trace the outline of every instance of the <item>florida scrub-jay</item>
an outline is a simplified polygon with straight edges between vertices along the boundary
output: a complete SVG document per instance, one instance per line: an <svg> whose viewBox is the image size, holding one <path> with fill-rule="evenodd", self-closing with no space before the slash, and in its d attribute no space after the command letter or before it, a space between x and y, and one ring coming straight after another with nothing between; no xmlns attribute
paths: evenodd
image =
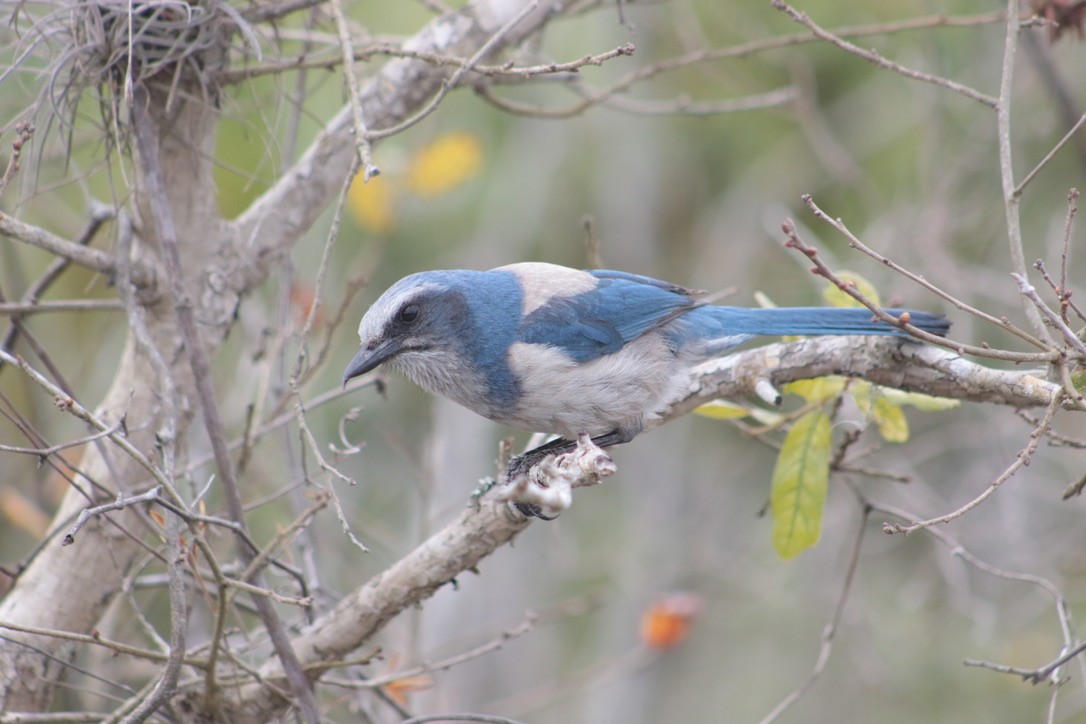
<svg viewBox="0 0 1086 724"><path fill-rule="evenodd" d="M487 418L523 431L559 434L571 441L587 433L601 447L624 443L636 436L682 389L695 365L724 353L757 335L850 335L903 334L901 330L873 318L870 310L857 308L748 308L707 305L688 289L647 277L610 270L577 270L551 264L528 261L486 271L442 270L413 274L395 283L368 309L359 326L361 347L344 372L344 382L386 363L423 388L449 398ZM909 310L908 322L923 330L944 335L950 324L941 315ZM564 441L529 452L510 471L525 471L527 463L562 447ZM897 317L905 310L886 310Z"/></svg>

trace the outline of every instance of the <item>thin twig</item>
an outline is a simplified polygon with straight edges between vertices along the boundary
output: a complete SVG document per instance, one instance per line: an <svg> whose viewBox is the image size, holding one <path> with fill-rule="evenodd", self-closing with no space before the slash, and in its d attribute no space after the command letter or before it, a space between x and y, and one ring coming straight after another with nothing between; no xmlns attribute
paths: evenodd
<svg viewBox="0 0 1086 724"><path fill-rule="evenodd" d="M1069 323L1069 310L1073 310L1080 320L1086 321L1086 313L1074 303L1072 291L1066 288L1066 279L1067 267L1066 263L1061 263L1061 281L1058 285L1048 272L1046 265L1039 259L1034 262L1033 267L1041 273L1042 277L1049 285L1060 301L1060 316L1065 324Z"/></svg>
<svg viewBox="0 0 1086 724"><path fill-rule="evenodd" d="M1078 642L1074 633L1070 608L1066 598L1055 584L1045 578L1032 574L1009 571L997 567L979 558L959 543L941 528L931 527L924 530L950 549L951 554L984 573L1002 579L1027 583L1039 587L1052 597L1056 606L1058 620L1063 640L1063 647L1060 655L1046 666L1030 670L1005 667L997 664L987 665L971 660L965 660L965 665L979 665L999 671L1018 674L1035 683L1051 679L1062 665L1086 650L1086 643ZM874 511L904 520L915 520L917 516L892 506L879 503L871 503ZM1086 661L1080 658L1079 663L1082 674L1086 678Z"/></svg>
<svg viewBox="0 0 1086 724"><path fill-rule="evenodd" d="M520 11L513 16L486 41L473 56L466 61L448 78L443 81L438 91L427 104L412 116L395 125L383 129L367 131L366 139L370 141L378 140L395 135L418 123L434 111L451 89L455 88L468 71L484 58L522 21L538 8L541 0L530 0Z"/></svg>
<svg viewBox="0 0 1086 724"><path fill-rule="evenodd" d="M1007 12L999 96L997 110L997 133L999 165L1011 264L1013 272L1023 276L1027 273L1021 229L1020 208L1020 197L1015 184L1013 168L1013 157L1011 133L1011 119L1014 71L1020 24L1017 14L1019 0L1007 0ZM1023 298L1022 306L1036 336L1051 343L1051 339L1037 309Z"/></svg>
<svg viewBox="0 0 1086 724"><path fill-rule="evenodd" d="M74 543L76 535L89 519L106 513L124 509L132 505L156 500L161 492L162 486L158 485L142 494L126 497L122 491L118 492L117 499L113 502L90 508L84 509L79 515L76 522L60 542L63 547Z"/></svg>
<svg viewBox="0 0 1086 724"><path fill-rule="evenodd" d="M136 709L122 720L122 724L137 724L146 720L174 695L185 652L188 627L188 612L184 568L186 561L186 550L181 536L182 520L179 516L171 515L166 525L167 565L169 580L170 621L171 625L168 657L156 684L148 697L144 699Z"/></svg>
<svg viewBox="0 0 1086 724"><path fill-rule="evenodd" d="M28 447L12 446L0 444L0 452L7 452L19 454L27 454L44 458L62 450L83 445L121 431L121 426L117 425L109 429L94 433L85 437L47 447Z"/></svg>
<svg viewBox="0 0 1086 724"><path fill-rule="evenodd" d="M1041 300L1036 290L1024 275L1013 273L1011 275L1018 284L1020 293L1032 302L1034 306L1038 309L1061 334L1067 342L1086 359L1086 345L1067 324L1059 313L1053 310Z"/></svg>
<svg viewBox="0 0 1086 724"><path fill-rule="evenodd" d="M812 272L824 277L842 291L868 308L878 319L907 332L911 335L930 344L946 348L958 353L1016 362L1051 362L1059 358L1059 350L1054 350L1038 353L1023 353L969 345L929 333L889 314L862 293L857 286L842 279L823 261L815 248L808 245L800 238L794 223L788 218L782 225L782 230L786 236L785 246L803 253L813 264Z"/></svg>
<svg viewBox="0 0 1086 724"><path fill-rule="evenodd" d="M372 158L372 149L364 117L358 82L354 68L351 37L346 17L343 11L341 0L329 0L334 16L343 58L343 67L354 125L356 148L363 175L363 181L368 182L371 178L380 174L380 169L374 165ZM355 168L352 168L351 178L353 178Z"/></svg>
<svg viewBox="0 0 1086 724"><path fill-rule="evenodd" d="M21 298L21 303L35 303L43 295L70 265L70 260L61 257L53 260L41 275L30 285ZM90 211L90 218L75 243L85 247L92 241L104 223L116 216L114 208L92 201ZM18 323L20 318L16 315L11 321L11 325L0 341L0 349L11 350L23 326Z"/></svg>
<svg viewBox="0 0 1086 724"><path fill-rule="evenodd" d="M1028 444L1016 455L1016 459L981 493L971 500L957 509L947 514L923 521L916 521L908 525L884 523L883 529L887 534L902 533L907 535L917 530L951 522L972 510L989 498L1001 485L1015 475L1020 468L1027 466L1044 436L1050 428L1056 412L1059 408L1062 395L1057 395L1053 399L1037 427L1031 432Z"/></svg>
<svg viewBox="0 0 1086 724"><path fill-rule="evenodd" d="M839 597L830 621L823 630L820 650L817 660L805 680L779 703L761 720L761 724L768 724L776 720L814 685L824 670L832 651L835 636L839 628L844 609L847 603L857 569L867 524L872 508L861 500L863 507L848 567Z"/></svg>
<svg viewBox="0 0 1086 724"><path fill-rule="evenodd" d="M143 649L119 642L111 640L96 634L83 634L53 629L25 626L9 621L0 621L0 629L7 630L99 646L110 650L118 654L133 656L138 658L161 663L167 661L168 655L153 650ZM185 665L196 667L202 670L207 667L207 660L195 657L185 657L183 661Z"/></svg>
<svg viewBox="0 0 1086 724"><path fill-rule="evenodd" d="M1012 192L1015 198L1020 197L1028 184L1032 181L1070 140L1073 139L1086 122L1086 111L1077 119L1077 121L1065 135L1045 156L1023 179Z"/></svg>
<svg viewBox="0 0 1086 724"><path fill-rule="evenodd" d="M75 300L64 300L29 302L8 302L0 303L0 315L23 315L41 313L100 311L115 311L124 309L123 303L119 300L74 299Z"/></svg>
<svg viewBox="0 0 1086 724"><path fill-rule="evenodd" d="M521 721L502 716L472 713L456 713L454 714L439 714L414 717L402 720L399 724L426 724L430 722L478 722L484 724L523 724Z"/></svg>
<svg viewBox="0 0 1086 724"><path fill-rule="evenodd" d="M472 649L433 663L356 682L354 685L360 688L378 688L402 680L445 670L480 657L502 648L508 643L532 631L538 618L534 613L529 612L522 623L510 630L502 631L500 635Z"/></svg>
<svg viewBox="0 0 1086 724"><path fill-rule="evenodd" d="M1077 212L1077 202L1081 192L1076 188L1071 188L1068 193L1067 200L1068 207L1066 214L1061 255L1059 292L1063 298L1062 302L1065 306L1069 304L1073 307L1081 320L1086 321L1086 315L1071 302L1071 293L1067 286L1068 260L1069 262L1071 235L1073 222ZM1066 319L1066 312L1064 308L1063 312Z"/></svg>
<svg viewBox="0 0 1086 724"><path fill-rule="evenodd" d="M828 42L877 66L897 73L908 78L929 83L951 90L994 109L998 108L998 100L969 87L942 77L910 69L898 63L886 59L873 50L865 50L820 27L805 13L800 12L781 0L772 0L772 7L787 14L798 23L806 27L817 37ZM1017 28L1017 5L1011 11L1011 20Z"/></svg>
<svg viewBox="0 0 1086 724"><path fill-rule="evenodd" d="M24 145L30 141L35 131L34 125L27 120L16 124L15 129L16 138L12 143L12 153L9 158L7 166L0 178L0 196L2 194L21 166L20 159Z"/></svg>
<svg viewBox="0 0 1086 724"><path fill-rule="evenodd" d="M801 199L817 217L832 226L848 240L850 247L858 250L898 273L911 280L959 309L990 323L1016 336L1039 349L1048 350L1048 345L1005 319L997 318L966 303L930 282L925 278L906 269L887 257L877 252L866 245L855 235L849 229L840 218L831 217L816 204L810 194L804 194Z"/></svg>
<svg viewBox="0 0 1086 724"><path fill-rule="evenodd" d="M95 248L83 246L67 240L41 228L23 222L7 214L0 213L0 235L41 249L55 256L68 259L73 263L88 269L106 274L112 274L116 268L116 261L112 254ZM144 262L133 262L132 281L141 289L153 285L155 275L151 267Z"/></svg>

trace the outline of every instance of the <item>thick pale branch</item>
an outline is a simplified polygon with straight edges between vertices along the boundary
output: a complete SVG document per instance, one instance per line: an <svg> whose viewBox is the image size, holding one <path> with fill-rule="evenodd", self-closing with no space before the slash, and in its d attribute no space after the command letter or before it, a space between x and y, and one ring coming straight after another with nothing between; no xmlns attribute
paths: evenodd
<svg viewBox="0 0 1086 724"><path fill-rule="evenodd" d="M820 337L756 348L703 364L697 371L686 394L662 415L660 422L669 420L713 399L721 397L743 397L753 395L758 384L767 382L776 387L792 381L830 375L856 376L879 385L962 400L1027 408L1047 406L1060 391L1059 385L1045 380L1039 370L1001 370L984 367L949 351L891 336L871 337Z"/></svg>
<svg viewBox="0 0 1086 724"><path fill-rule="evenodd" d="M340 601L334 610L322 617L292 642L300 663L314 680L366 641L401 611L424 600L465 572L473 570L481 560L509 541L529 525L529 520L513 512L503 504L484 502L478 511L468 507L457 519L386 570ZM254 684L241 690L236 698L238 709L228 718L240 722L259 722L271 720L284 704L260 685ZM282 680L283 674L279 661L269 661L261 671L262 677L273 681Z"/></svg>

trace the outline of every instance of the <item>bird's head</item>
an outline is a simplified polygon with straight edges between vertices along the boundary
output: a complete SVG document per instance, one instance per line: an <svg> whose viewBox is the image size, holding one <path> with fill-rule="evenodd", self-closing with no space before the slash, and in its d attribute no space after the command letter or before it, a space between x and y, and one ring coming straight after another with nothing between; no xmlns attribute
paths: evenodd
<svg viewBox="0 0 1086 724"><path fill-rule="evenodd" d="M362 319L358 330L361 347L344 372L344 383L385 363L405 371L426 359L452 354L462 347L471 314L466 297L452 279L447 278L448 273L426 272L407 276L391 287L371 306Z"/></svg>
<svg viewBox="0 0 1086 724"><path fill-rule="evenodd" d="M515 383L507 366L506 355L515 337L521 316L521 290L512 274L461 270L444 270L418 273L402 279L381 295L364 316L359 327L360 349L344 371L343 383L385 364L398 370L424 389L450 398L486 416L493 416L495 407L504 403L515 391Z"/></svg>

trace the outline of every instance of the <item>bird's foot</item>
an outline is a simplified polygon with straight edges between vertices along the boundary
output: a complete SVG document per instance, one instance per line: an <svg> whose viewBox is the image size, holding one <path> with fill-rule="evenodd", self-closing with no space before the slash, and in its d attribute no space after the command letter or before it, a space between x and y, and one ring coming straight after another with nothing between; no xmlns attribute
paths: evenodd
<svg viewBox="0 0 1086 724"><path fill-rule="evenodd" d="M615 473L617 469L612 459L586 434L580 434L573 450L549 450L541 457L530 451L510 462L505 483L498 488L495 499L508 501L524 516L552 520L572 505L572 488L595 485Z"/></svg>

